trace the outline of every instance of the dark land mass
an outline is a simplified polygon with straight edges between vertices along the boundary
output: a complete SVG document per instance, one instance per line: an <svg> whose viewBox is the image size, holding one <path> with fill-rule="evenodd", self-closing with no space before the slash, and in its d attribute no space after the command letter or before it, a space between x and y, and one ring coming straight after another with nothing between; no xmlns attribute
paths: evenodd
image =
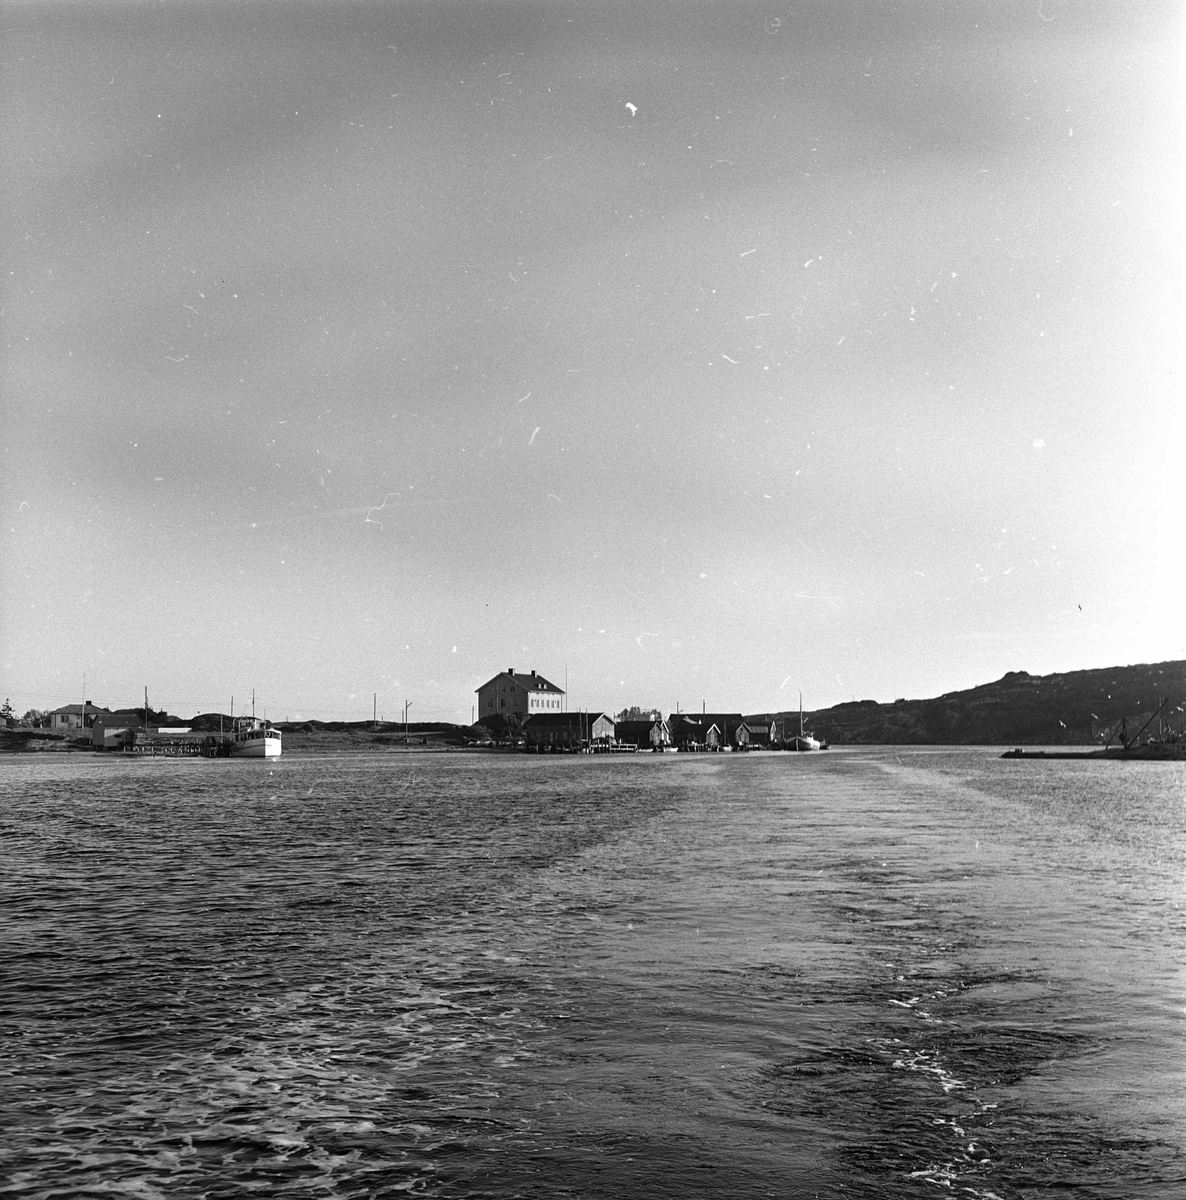
<svg viewBox="0 0 1186 1200"><path fill-rule="evenodd" d="M1015 748L1004 753L1000 757L1004 759L1112 759L1132 761L1177 761L1186 760L1186 742L1180 738L1167 741L1156 739L1101 749L1051 750Z"/></svg>
<svg viewBox="0 0 1186 1200"><path fill-rule="evenodd" d="M1113 745L1121 738L1121 722L1127 737L1133 738L1166 699L1160 718L1152 720L1144 737L1166 730L1182 731L1186 706L1186 660L1035 676L1023 671L1009 672L995 682L925 700L898 700L889 705L870 700L850 702L805 714L805 723L815 735L834 746L858 744L947 744L1037 746L1103 746L1111 734ZM798 730L798 711L769 714L789 729Z"/></svg>

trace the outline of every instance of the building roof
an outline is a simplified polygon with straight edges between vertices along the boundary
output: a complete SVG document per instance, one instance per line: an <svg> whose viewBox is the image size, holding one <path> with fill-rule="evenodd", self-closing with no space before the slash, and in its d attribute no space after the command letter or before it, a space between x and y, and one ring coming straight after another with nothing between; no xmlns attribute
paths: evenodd
<svg viewBox="0 0 1186 1200"><path fill-rule="evenodd" d="M627 736L648 734L657 725L667 729L667 722L660 718L641 720L615 721L615 730L617 734Z"/></svg>
<svg viewBox="0 0 1186 1200"><path fill-rule="evenodd" d="M735 728L743 723L744 718L741 713L718 713L710 712L706 713L685 712L677 714L672 714L671 720L673 725L678 721L684 721L694 724L702 724L706 727L715 723L719 728Z"/></svg>
<svg viewBox="0 0 1186 1200"><path fill-rule="evenodd" d="M137 711L124 709L109 713L102 713L97 719L96 724L102 723L106 727L118 726L123 727L144 727L144 715L143 710Z"/></svg>
<svg viewBox="0 0 1186 1200"><path fill-rule="evenodd" d="M559 728L587 728L603 718L613 724L613 718L604 712L549 712L530 714L524 723L524 729Z"/></svg>
<svg viewBox="0 0 1186 1200"><path fill-rule="evenodd" d="M706 735L713 730L716 730L718 734L723 734L721 728L714 722L701 723L697 722L685 722L683 728L677 728L672 736L688 736L690 729Z"/></svg>
<svg viewBox="0 0 1186 1200"><path fill-rule="evenodd" d="M737 733L744 729L751 740L768 741L773 737L773 729L771 724L758 721L748 720L738 727Z"/></svg>
<svg viewBox="0 0 1186 1200"><path fill-rule="evenodd" d="M105 710L94 705L88 701L84 704L71 704L60 707L52 711L49 715L86 715L103 713Z"/></svg>
<svg viewBox="0 0 1186 1200"><path fill-rule="evenodd" d="M476 692L482 692L499 681L505 679L527 691L534 691L547 692L563 695L564 691L533 670L528 674L517 672L511 667L499 673L478 688Z"/></svg>

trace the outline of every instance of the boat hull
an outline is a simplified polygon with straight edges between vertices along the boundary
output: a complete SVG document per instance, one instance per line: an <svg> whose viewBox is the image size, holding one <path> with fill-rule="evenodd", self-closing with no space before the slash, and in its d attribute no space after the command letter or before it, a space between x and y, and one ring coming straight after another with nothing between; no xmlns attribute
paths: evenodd
<svg viewBox="0 0 1186 1200"><path fill-rule="evenodd" d="M230 756L236 758L279 758L282 752L282 743L279 731L269 729L266 734L253 731L248 734L237 734L230 748Z"/></svg>
<svg viewBox="0 0 1186 1200"><path fill-rule="evenodd" d="M252 742L252 743L236 745L231 749L231 757L238 758L278 758L281 754L281 745L268 742Z"/></svg>

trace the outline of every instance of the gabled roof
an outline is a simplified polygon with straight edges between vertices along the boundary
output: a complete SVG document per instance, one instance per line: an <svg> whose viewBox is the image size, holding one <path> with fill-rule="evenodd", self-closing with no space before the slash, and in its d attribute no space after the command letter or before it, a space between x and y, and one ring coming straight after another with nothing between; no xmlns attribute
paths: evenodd
<svg viewBox="0 0 1186 1200"><path fill-rule="evenodd" d="M71 704L60 707L52 711L49 715L83 715L98 714L106 711L92 704L88 701L85 706L82 704Z"/></svg>
<svg viewBox="0 0 1186 1200"><path fill-rule="evenodd" d="M102 713L97 719L96 724L101 723L106 727L113 727L117 726L126 727L144 727L144 715L143 710L137 711L124 709L109 713Z"/></svg>
<svg viewBox="0 0 1186 1200"><path fill-rule="evenodd" d="M702 724L706 727L715 723L719 728L734 728L743 723L744 718L741 713L717 713L711 712L705 713L686 712L677 714L673 714L671 719L673 724L679 721L684 721L694 724Z"/></svg>
<svg viewBox="0 0 1186 1200"><path fill-rule="evenodd" d="M771 724L752 720L747 720L738 727L738 734L743 728L751 740L768 741L773 737L774 732Z"/></svg>
<svg viewBox="0 0 1186 1200"><path fill-rule="evenodd" d="M681 715L671 726L672 737L686 736L693 732L705 735L715 728L719 734L723 733L721 726L710 718L702 717L695 720L686 719Z"/></svg>
<svg viewBox="0 0 1186 1200"><path fill-rule="evenodd" d="M499 681L504 679L528 691L537 691L548 692L563 695L564 691L537 673L526 674L507 670L499 673L475 690L480 693Z"/></svg>
<svg viewBox="0 0 1186 1200"><path fill-rule="evenodd" d="M615 721L615 730L618 734L633 735L639 735L646 734L657 725L667 729L667 722L661 718L639 720Z"/></svg>

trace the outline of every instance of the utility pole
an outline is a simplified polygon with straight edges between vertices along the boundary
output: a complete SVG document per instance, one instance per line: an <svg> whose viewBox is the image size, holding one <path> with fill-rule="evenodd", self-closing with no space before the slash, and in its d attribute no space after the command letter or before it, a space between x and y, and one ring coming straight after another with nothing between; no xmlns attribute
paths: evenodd
<svg viewBox="0 0 1186 1200"><path fill-rule="evenodd" d="M373 693L373 712L372 723L377 724L377 693Z"/></svg>
<svg viewBox="0 0 1186 1200"><path fill-rule="evenodd" d="M408 709L412 706L412 702L405 700L404 711L405 737L405 746L408 745Z"/></svg>

